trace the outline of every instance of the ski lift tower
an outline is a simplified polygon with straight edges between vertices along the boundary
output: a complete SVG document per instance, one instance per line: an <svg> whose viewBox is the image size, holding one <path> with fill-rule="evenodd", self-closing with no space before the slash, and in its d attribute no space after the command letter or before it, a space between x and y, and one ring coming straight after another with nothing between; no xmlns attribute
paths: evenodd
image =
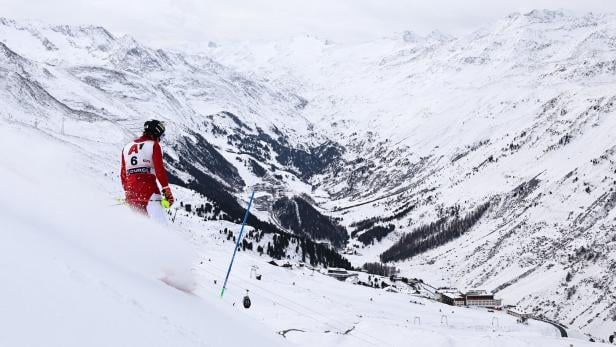
<svg viewBox="0 0 616 347"><path fill-rule="evenodd" d="M260 277L259 271L259 267L256 265L252 265L250 271L250 278L252 279L254 275L255 279L256 277Z"/></svg>

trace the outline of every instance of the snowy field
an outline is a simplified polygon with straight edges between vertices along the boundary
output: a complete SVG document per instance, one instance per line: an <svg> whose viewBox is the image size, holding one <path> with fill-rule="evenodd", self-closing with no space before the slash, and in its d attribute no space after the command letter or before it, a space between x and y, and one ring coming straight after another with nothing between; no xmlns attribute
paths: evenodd
<svg viewBox="0 0 616 347"><path fill-rule="evenodd" d="M327 346L582 346L591 345L578 339L561 339L555 327L537 321L523 326L504 313L450 307L405 293L393 293L341 282L305 268L287 269L267 264L268 259L255 253L239 252L224 300L218 296L233 246L217 232L223 227L238 228L235 224L196 221L179 213L175 224L164 228L130 212L114 200L117 180L101 176L81 163L89 163L88 154L36 130L0 121L0 145L4 150L0 170L5 201L0 212L0 266L4 282L0 290L0 346L274 346L278 345ZM240 303L248 289L253 307L245 310ZM260 281L250 277L250 267L256 264L263 277ZM185 291L166 285L162 278Z"/></svg>

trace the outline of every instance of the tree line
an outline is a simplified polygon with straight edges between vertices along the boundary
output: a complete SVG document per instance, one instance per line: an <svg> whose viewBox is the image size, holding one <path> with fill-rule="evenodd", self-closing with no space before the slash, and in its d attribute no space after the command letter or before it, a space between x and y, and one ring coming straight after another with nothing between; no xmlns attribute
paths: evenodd
<svg viewBox="0 0 616 347"><path fill-rule="evenodd" d="M238 250L245 251L251 251L255 250L260 255L266 254L272 258L279 260L290 258L289 253L295 244L295 254L301 254L301 261L309 264L313 266L338 267L348 269L353 269L351 263L328 245L323 243L317 243L303 236L298 236L287 233L273 234L272 239L266 245L262 245L261 242L266 233L259 230L251 230L245 236L242 241ZM226 227L218 232L224 235L228 241L236 242L236 237L233 232Z"/></svg>
<svg viewBox="0 0 616 347"><path fill-rule="evenodd" d="M376 226L363 233L356 239L364 244L364 245L373 244L375 239L379 242L396 228L394 224L389 224L385 226Z"/></svg>
<svg viewBox="0 0 616 347"><path fill-rule="evenodd" d="M282 227L292 230L297 234L303 234L314 240L329 240L335 247L339 248L345 245L348 239L348 235L346 229L342 226L338 224L336 220L328 216L322 214L301 197L295 196L291 198L282 197L274 202L272 207L272 211Z"/></svg>
<svg viewBox="0 0 616 347"><path fill-rule="evenodd" d="M471 229L489 208L489 202L479 206L461 218L457 217L450 221L445 217L429 224L420 226L404 236L397 242L379 256L382 262L401 261L425 252L436 247L440 246L457 238Z"/></svg>
<svg viewBox="0 0 616 347"><path fill-rule="evenodd" d="M357 228L351 233L351 237L354 237L362 231L367 230L374 227L376 223L387 223L395 220L399 220L415 209L416 205L410 203L395 211L392 215L385 217L374 217L366 219L356 222L350 224L351 227Z"/></svg>

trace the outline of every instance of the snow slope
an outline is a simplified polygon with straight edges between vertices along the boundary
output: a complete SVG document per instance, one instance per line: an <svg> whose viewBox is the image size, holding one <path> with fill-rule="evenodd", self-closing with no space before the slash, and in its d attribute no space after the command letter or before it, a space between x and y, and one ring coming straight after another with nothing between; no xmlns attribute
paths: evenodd
<svg viewBox="0 0 616 347"><path fill-rule="evenodd" d="M350 234L359 229L357 223L374 217L388 220L372 223L378 225L392 224L396 229L380 241L363 245L355 234L349 243L359 254L348 257L356 266L379 259L379 255L406 234L423 225L469 212L488 201L491 206L479 222L460 238L415 257L395 263L406 276L423 278L432 284L492 290L508 304L516 304L519 310L541 314L604 339L616 329L614 234L616 165L614 146L614 55L616 32L614 14L573 15L565 12L544 10L511 15L469 36L456 38L437 33L422 38L409 32L361 44L345 45L309 37L265 44L221 45L198 54L152 49L126 37L115 37L102 28L53 26L0 19L0 117L4 123L62 142L82 158L73 166L103 179L99 183L110 198L120 195L117 179L117 150L137 132L144 119L158 117L167 120L170 135L165 147L176 181L203 194L220 189L241 202L251 190L259 191L255 214L280 229L282 213L273 208L281 198L300 196L322 214L318 221L339 221ZM219 196L201 196L195 192L184 192L195 204L222 202ZM195 172L214 177L210 182L199 181ZM301 225L317 224L315 219L303 224L298 209L293 209ZM299 258L290 246L285 256ZM261 246L274 239L268 234Z"/></svg>
<svg viewBox="0 0 616 347"><path fill-rule="evenodd" d="M224 206L222 200L258 187L257 216L268 221L274 200L284 196L311 192L311 187L303 178L322 171L338 154L340 149L300 113L305 100L297 95L276 89L220 64L206 56L181 53L146 47L129 37L115 37L101 27L50 26L0 18L0 96L6 106L0 111L3 118L36 128L75 144L85 151L92 151L93 144L101 162L96 168L116 179L118 147L140 133L144 120L155 118L166 121L168 131L166 151L174 182L203 187L217 183L218 189L204 189L209 198ZM215 195L224 190L230 197Z"/></svg>
<svg viewBox="0 0 616 347"><path fill-rule="evenodd" d="M5 184L5 198L9 201L0 212L3 224L0 234L0 266L5 280L0 290L1 325L0 346L274 346L278 345L323 346L400 346L412 341L425 346L568 346L571 341L577 346L587 345L582 341L561 339L557 330L548 324L538 322L522 325L506 314L450 307L403 293L392 293L341 282L305 268L290 270L265 264L266 259L250 252L240 252L224 301L217 297L233 244L224 240L217 231L221 224L238 227L230 222L208 222L180 213L175 225L163 227L131 212L124 206L112 206L108 188L99 184L101 179L81 166L86 156L73 150L73 146L49 137L39 131L1 121L0 146L14 149L6 152L0 167L0 176ZM245 289L249 289L253 304L249 311L239 306ZM250 279L249 268L258 264L263 280ZM161 278L195 294L179 290L161 282Z"/></svg>
<svg viewBox="0 0 616 347"><path fill-rule="evenodd" d="M389 217L410 206L413 210L391 221L397 229L381 241L365 247L358 243L360 256L349 257L356 265L375 260L404 234L442 218L458 207L464 214L489 201L492 208L468 234L446 245L396 265L407 275L422 277L436 284L493 290L509 304L547 316L607 338L616 328L616 300L614 274L616 161L614 150L616 83L614 64L616 33L614 14L576 15L562 11L538 10L524 14L514 13L463 38L436 34L423 37L408 33L359 44L334 43L312 37L300 37L287 41L262 44L218 45L203 52L241 71L252 71L271 83L291 90L307 99L305 117L321 125L347 148L344 162L311 182L328 193L316 201L354 230L356 221Z"/></svg>
<svg viewBox="0 0 616 347"><path fill-rule="evenodd" d="M0 145L13 150L4 152L0 175L5 185L4 191L7 203L0 212L2 227L0 234L0 267L3 277L0 299L1 319L0 346L194 346L251 345L270 346L284 343L274 333L262 328L261 324L240 314L214 297L204 299L165 285L159 278L164 278L181 288L192 289L196 286L192 269L196 256L195 249L170 229L159 226L140 216L134 215L123 206L114 206L105 189L101 189L98 178L78 164L87 158L68 147L35 131L2 122L0 129ZM242 334L236 334L234 328L242 326Z"/></svg>

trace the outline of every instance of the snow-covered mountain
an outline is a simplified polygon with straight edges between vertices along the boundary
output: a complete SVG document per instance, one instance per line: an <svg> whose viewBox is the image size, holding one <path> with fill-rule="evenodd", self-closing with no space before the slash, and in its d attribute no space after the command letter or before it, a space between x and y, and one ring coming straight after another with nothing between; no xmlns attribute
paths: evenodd
<svg viewBox="0 0 616 347"><path fill-rule="evenodd" d="M321 176L318 186L330 195L316 201L349 224L367 220L349 231L370 234L364 238L371 245L359 251L363 256L349 258L355 263L376 259L404 234L444 218L451 223L488 202L490 207L476 225L452 242L397 264L403 272L463 288L481 287L492 290L512 304L603 335L616 325L615 277L616 257L615 203L616 199L615 127L616 39L615 15L592 14L577 16L566 12L545 10L511 15L468 36L456 38L437 33L424 37L409 33L359 45L336 44L309 37L254 47L246 44L205 49L210 56L241 71L253 71L269 82L291 90L307 99L305 117L322 126L347 149L343 161ZM397 258L413 254L412 248L433 247L439 240L410 240L398 248ZM396 230L372 227L392 223Z"/></svg>
<svg viewBox="0 0 616 347"><path fill-rule="evenodd" d="M271 255L297 257L310 243L308 258L316 264L345 265L345 260L323 243L354 249L356 254L346 256L354 266L381 259L393 261L403 274L424 279L436 285L489 289L521 310L531 311L605 338L616 329L615 256L616 181L615 142L616 16L591 14L580 16L558 11L534 11L527 14L513 14L464 38L435 32L425 37L409 32L361 44L346 45L306 36L267 44L221 44L190 53L149 48L128 37L116 37L100 27L54 26L0 19L0 117L4 123L33 129L33 133L56 139L88 159L73 165L101 177L109 198L119 195L117 163L121 146L138 132L144 119L165 119L169 129L165 148L174 184L187 188L182 198L209 211L203 216L237 222L243 212L239 202L252 190L258 191L257 208L251 226L267 232L295 234L290 244L286 236L274 239ZM302 245L302 251L293 251L292 244Z"/></svg>
<svg viewBox="0 0 616 347"><path fill-rule="evenodd" d="M251 217L250 224L270 232L284 228L273 224L284 225L287 230L295 221L294 215L287 217L295 208L285 203L287 194L308 205L299 195L311 193L312 188L306 179L320 173L333 161L339 158L343 149L332 140L323 135L300 113L306 102L299 96L272 88L220 64L205 56L184 54L148 48L128 37L116 38L101 27L41 26L2 19L0 29L1 71L2 77L0 92L4 103L3 116L10 121L37 128L45 134L60 138L97 157L96 170L117 182L118 159L122 143L136 136L141 130L144 120L155 118L167 121L169 133L166 157L171 167L171 182L193 189L208 197L199 204L209 203L217 217L233 221L241 220L244 211L235 198L251 190L257 190L258 219ZM346 232L322 233L317 227L294 228L315 250L328 255L320 262L341 266L349 263L323 245L312 243L312 238L340 245L347 239ZM322 220L322 227L336 229L336 225L313 208L302 210Z"/></svg>
<svg viewBox="0 0 616 347"><path fill-rule="evenodd" d="M0 211L0 268L4 277L0 293L0 345L13 347L130 346L405 346L410 340L423 346L555 346L596 346L579 338L562 339L557 329L543 322L532 320L522 324L504 312L452 307L412 294L413 288L399 281L393 291L338 281L306 266L289 268L269 264L270 259L253 252L239 252L224 298L218 294L234 244L218 231L222 226L234 229L238 226L227 221L204 221L183 210L175 212L173 225L164 228L119 206L109 204L108 185L82 164L89 161L89 153L81 152L52 136L43 136L39 130L1 121L0 145L11 150L3 153L0 176L6 184L3 191L7 203ZM360 274L361 280L381 283L389 280ZM248 293L252 306L246 310L241 303ZM176 191L183 200L188 192L176 186Z"/></svg>

